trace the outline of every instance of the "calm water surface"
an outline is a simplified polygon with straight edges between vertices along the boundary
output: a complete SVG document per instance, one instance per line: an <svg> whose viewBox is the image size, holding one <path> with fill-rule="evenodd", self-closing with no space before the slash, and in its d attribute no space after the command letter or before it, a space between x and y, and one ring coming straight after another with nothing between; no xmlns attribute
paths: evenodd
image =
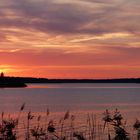
<svg viewBox="0 0 140 140"><path fill-rule="evenodd" d="M89 112L91 111L99 114L103 112L107 108L112 110L116 108L118 108L126 115L133 118L137 116L137 118L140 117L140 84L30 84L29 83L28 88L18 88L0 89L0 111L10 112L14 112L18 111L22 103L26 103L26 111L31 109L32 111L36 112L45 111L47 107L48 108L53 112L63 112L69 110L75 112Z"/></svg>

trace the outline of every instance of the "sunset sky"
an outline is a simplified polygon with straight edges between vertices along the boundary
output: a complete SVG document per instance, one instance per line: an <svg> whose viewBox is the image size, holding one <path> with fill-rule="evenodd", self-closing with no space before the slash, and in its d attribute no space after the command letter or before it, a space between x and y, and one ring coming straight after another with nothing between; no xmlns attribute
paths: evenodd
<svg viewBox="0 0 140 140"><path fill-rule="evenodd" d="M0 71L9 76L30 76L37 77L60 78L111 78L134 77L140 77L140 0L0 0Z"/></svg>

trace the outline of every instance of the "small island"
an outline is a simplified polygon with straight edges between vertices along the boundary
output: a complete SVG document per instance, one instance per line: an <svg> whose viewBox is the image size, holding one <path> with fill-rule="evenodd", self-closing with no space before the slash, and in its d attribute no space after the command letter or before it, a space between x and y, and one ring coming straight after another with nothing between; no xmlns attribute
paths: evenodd
<svg viewBox="0 0 140 140"><path fill-rule="evenodd" d="M24 82L19 79L5 77L3 72L1 72L0 77L0 88L18 88L23 87L21 88L26 87L28 86L24 83Z"/></svg>

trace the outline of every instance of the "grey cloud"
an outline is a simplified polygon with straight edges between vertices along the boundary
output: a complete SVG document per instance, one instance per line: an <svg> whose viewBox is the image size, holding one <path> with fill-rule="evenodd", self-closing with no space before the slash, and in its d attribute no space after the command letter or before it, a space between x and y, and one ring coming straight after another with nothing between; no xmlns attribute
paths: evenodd
<svg viewBox="0 0 140 140"><path fill-rule="evenodd" d="M75 5L59 4L49 2L44 4L44 3L38 4L40 3L33 2L35 3L31 3L30 1L20 0L22 1L16 3L16 0L14 4L9 6L9 10L10 9L13 11L15 11L15 14L19 15L19 19L5 19L0 21L1 24L5 25L7 24L13 26L22 26L22 25L26 27L34 27L34 28L48 31L64 33L69 33L77 31L77 28L81 25L88 22L90 20L90 16L89 18L88 15L85 10L81 10L80 8L73 6Z"/></svg>
<svg viewBox="0 0 140 140"><path fill-rule="evenodd" d="M18 17L14 19L9 19L5 16L7 15L1 17L0 20L0 24L4 26L15 26L21 28L21 27L26 28L34 28L34 29L52 33L57 34L69 34L73 33L78 34L93 34L93 35L106 33L119 32L128 32L138 34L140 31L140 27L139 23L140 21L139 8L138 4L140 4L140 0L136 0L130 1L131 0L124 1L126 0L119 1L114 3L110 0L105 1L101 0L97 2L102 3L110 4L107 6L101 5L101 8L99 8L95 10L90 7L89 10L87 6L81 5L81 1L85 1L83 0L79 0L79 4L71 3L72 4L62 3L57 3L55 0L51 1L47 0L45 1L23 0L17 1L19 0L13 0L13 4L11 1L6 7L8 9L14 12ZM94 4L98 0L88 0L93 6L94 8ZM89 24L89 22L92 26L88 28L83 27ZM6 0L5 3L8 1L9 0Z"/></svg>

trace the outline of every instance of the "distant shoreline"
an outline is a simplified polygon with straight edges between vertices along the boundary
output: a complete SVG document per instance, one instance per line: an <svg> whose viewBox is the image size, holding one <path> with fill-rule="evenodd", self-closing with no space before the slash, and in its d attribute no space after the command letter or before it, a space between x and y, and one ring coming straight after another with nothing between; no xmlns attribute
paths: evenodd
<svg viewBox="0 0 140 140"><path fill-rule="evenodd" d="M0 88L4 80L5 83L12 83L16 88L16 85L20 86L21 85L24 87L26 87L26 84L31 83L140 83L140 78L128 78L112 79L55 79L41 78L25 77L2 77L4 78L0 78Z"/></svg>

